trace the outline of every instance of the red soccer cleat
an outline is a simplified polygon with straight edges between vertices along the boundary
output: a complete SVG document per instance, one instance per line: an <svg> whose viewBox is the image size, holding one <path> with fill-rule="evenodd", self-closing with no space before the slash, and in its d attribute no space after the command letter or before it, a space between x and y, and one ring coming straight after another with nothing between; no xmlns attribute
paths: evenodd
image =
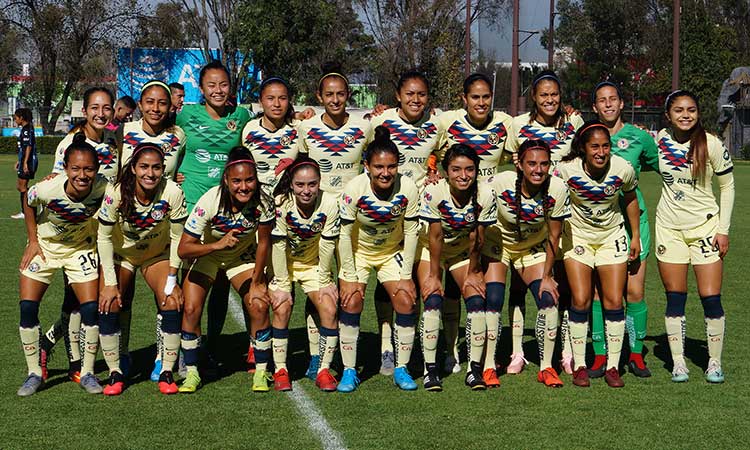
<svg viewBox="0 0 750 450"><path fill-rule="evenodd" d="M329 369L322 369L317 375L315 383L317 387L319 387L321 391L328 392L332 392L336 390L337 386L337 382L334 376L330 373Z"/></svg>
<svg viewBox="0 0 750 450"><path fill-rule="evenodd" d="M277 391L291 391L292 387L289 375L286 369L280 369L275 373L273 377L274 381L274 389Z"/></svg>

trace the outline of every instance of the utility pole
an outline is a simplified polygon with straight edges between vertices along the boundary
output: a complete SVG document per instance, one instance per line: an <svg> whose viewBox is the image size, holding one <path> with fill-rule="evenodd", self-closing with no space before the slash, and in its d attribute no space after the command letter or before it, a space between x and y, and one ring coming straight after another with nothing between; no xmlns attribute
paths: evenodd
<svg viewBox="0 0 750 450"><path fill-rule="evenodd" d="M673 69L672 78L672 91L679 89L680 54L679 56L680 46L679 42L680 30L681 4L680 0L673 0L673 46L672 65Z"/></svg>
<svg viewBox="0 0 750 450"><path fill-rule="evenodd" d="M467 78L470 73L471 69L471 0L466 0L466 12L465 35L465 53L464 70L464 74Z"/></svg>
<svg viewBox="0 0 750 450"><path fill-rule="evenodd" d="M554 44L555 13L555 0L550 0L549 22L548 35L548 70L553 70Z"/></svg>
<svg viewBox="0 0 750 450"><path fill-rule="evenodd" d="M512 41L512 55L511 78L510 108L509 109L511 116L516 116L518 112L518 100L519 94L518 90L519 86L519 6L519 0L513 0L513 18Z"/></svg>

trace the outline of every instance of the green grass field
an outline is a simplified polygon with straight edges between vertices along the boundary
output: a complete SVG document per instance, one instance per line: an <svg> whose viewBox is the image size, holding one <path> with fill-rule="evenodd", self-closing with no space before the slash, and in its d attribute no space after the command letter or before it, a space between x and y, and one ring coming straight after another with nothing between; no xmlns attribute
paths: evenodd
<svg viewBox="0 0 750 450"><path fill-rule="evenodd" d="M536 382L537 356L532 330L535 307L529 298L524 351L532 363L522 375L501 376L502 387L493 391L471 392L463 384L463 375L448 376L443 393L400 392L388 378L377 375L379 346L371 300L366 303L359 357L364 364L363 384L355 394L320 393L311 381L302 378L307 363L302 304L294 312L290 342L290 364L297 394L252 394L242 357L248 345L243 326L228 316L221 356L227 374L193 395L163 396L148 378L154 350L154 307L152 297L139 281L134 307L131 344L134 377L129 388L118 398L87 395L66 377L67 362L62 347L52 356L48 386L30 399L15 396L26 371L18 334L18 262L25 244L24 222L7 218L19 210L13 166L15 156L0 156L0 233L4 257L0 263L0 290L5 298L0 303L0 354L6 356L0 366L0 398L5 412L0 414L0 449L233 448L333 448L328 438L324 444L308 424L325 420L346 449L406 448L475 449L516 448L747 448L750 437L750 376L750 349L744 330L750 330L750 316L741 307L750 286L746 261L750 260L750 198L745 194L750 176L750 165L736 167L737 195L723 294L728 323L723 365L727 381L722 385L708 385L701 376L707 362L702 311L692 279L689 293L687 354L691 378L687 384L672 384L668 369L671 365L663 324L664 296L654 257L650 257L646 299L650 308L647 361L655 375L647 380L624 374L625 389L609 389L601 378L588 389L575 388L564 374L565 388L552 390ZM62 276L49 289L41 308L42 327L46 329L58 316L62 297ZM652 214L659 196L659 181L654 174L644 174L641 184ZM506 312L499 359L506 364L510 351ZM42 156L40 173L46 173L52 162L49 156ZM419 358L413 358L412 374L421 374ZM104 377L104 363L99 361L100 376ZM308 402L299 402L301 392Z"/></svg>

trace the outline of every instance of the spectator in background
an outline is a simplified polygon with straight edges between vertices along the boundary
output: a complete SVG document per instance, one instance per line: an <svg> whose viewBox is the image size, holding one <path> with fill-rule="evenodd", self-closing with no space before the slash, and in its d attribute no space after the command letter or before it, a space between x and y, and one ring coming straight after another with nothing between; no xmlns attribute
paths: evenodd
<svg viewBox="0 0 750 450"><path fill-rule="evenodd" d="M123 123L132 121L133 114L137 107L135 100L130 96L126 95L119 98L115 104L113 117L108 127L108 129L112 131L118 128Z"/></svg>
<svg viewBox="0 0 750 450"><path fill-rule="evenodd" d="M171 112L175 114L179 112L182 108L184 103L185 93L185 89L183 84L177 82L173 82L168 85L171 91L171 101L172 105L171 108Z"/></svg>
<svg viewBox="0 0 750 450"><path fill-rule="evenodd" d="M30 109L26 108L20 108L15 111L14 116L15 124L21 128L18 138L18 160L16 165L17 177L17 189L21 195L21 208L23 208L23 197L26 193L28 188L28 181L34 178L38 163L35 142L35 138L32 113ZM22 211L10 217L14 219L23 219L24 215Z"/></svg>

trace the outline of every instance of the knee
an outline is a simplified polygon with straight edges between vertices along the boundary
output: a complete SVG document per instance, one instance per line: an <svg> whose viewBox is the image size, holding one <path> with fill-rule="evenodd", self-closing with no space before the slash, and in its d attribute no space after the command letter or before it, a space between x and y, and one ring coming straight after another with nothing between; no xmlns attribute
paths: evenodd
<svg viewBox="0 0 750 450"><path fill-rule="evenodd" d="M258 300L251 300L249 299L245 302L249 302L249 311L252 317L267 316L269 309L269 305L265 302Z"/></svg>
<svg viewBox="0 0 750 450"><path fill-rule="evenodd" d="M322 317L331 318L335 318L337 311L337 307L335 302L331 301L322 302L318 307L318 314Z"/></svg>
<svg viewBox="0 0 750 450"><path fill-rule="evenodd" d="M273 309L274 315L283 318L287 319L291 316L292 306L291 302L286 301Z"/></svg>
<svg viewBox="0 0 750 450"><path fill-rule="evenodd" d="M538 309L541 310L553 307L555 304L553 297L547 292L540 292L541 280L535 280L530 283L530 288Z"/></svg>
<svg viewBox="0 0 750 450"><path fill-rule="evenodd" d="M186 302L183 306L183 314L184 320L192 325L196 325L200 320L200 316L202 309L199 305L194 302ZM164 314L165 310L162 314Z"/></svg>

